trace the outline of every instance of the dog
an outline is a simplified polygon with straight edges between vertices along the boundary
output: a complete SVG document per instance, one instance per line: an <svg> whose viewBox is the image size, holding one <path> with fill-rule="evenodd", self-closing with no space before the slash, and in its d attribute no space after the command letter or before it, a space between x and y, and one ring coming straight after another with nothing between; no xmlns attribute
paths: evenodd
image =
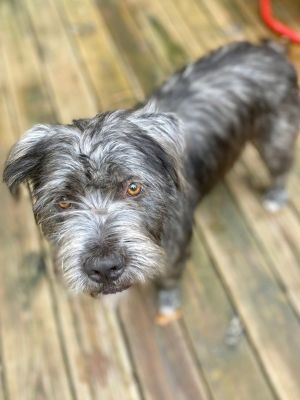
<svg viewBox="0 0 300 400"><path fill-rule="evenodd" d="M35 125L13 146L5 165L4 180L12 193L16 194L20 183L28 182L32 190L34 214L44 233L55 246L68 285L75 290L93 295L114 293L125 290L133 284L151 279L157 283L160 313L166 314L180 307L179 281L184 268L192 232L194 210L199 202L234 164L247 142L254 144L270 173L271 185L265 196L264 205L274 212L287 202L286 182L292 163L299 122L300 99L295 69L288 61L282 47L274 42L258 43L238 42L225 45L176 72L141 105L129 110L118 110L101 113L92 118L75 120L69 125Z"/></svg>

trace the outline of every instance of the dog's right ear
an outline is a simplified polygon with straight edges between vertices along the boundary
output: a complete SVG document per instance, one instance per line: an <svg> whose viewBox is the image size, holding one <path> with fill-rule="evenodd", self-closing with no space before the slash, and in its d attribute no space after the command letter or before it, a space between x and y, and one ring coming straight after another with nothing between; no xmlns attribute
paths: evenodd
<svg viewBox="0 0 300 400"><path fill-rule="evenodd" d="M4 182L7 184L10 191L16 197L18 193L18 188L21 183L31 181L38 173L38 169L40 162L44 155L44 143L46 139L51 131L51 127L47 125L36 125L25 133L23 137L13 146L9 154L4 168L3 177Z"/></svg>
<svg viewBox="0 0 300 400"><path fill-rule="evenodd" d="M84 119L76 119L72 121L74 126L76 126L82 133L85 130L90 123L91 122L91 118L88 118Z"/></svg>

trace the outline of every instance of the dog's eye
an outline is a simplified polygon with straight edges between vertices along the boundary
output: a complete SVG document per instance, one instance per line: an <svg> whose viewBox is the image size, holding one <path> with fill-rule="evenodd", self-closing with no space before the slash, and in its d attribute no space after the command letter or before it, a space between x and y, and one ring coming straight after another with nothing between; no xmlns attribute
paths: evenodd
<svg viewBox="0 0 300 400"><path fill-rule="evenodd" d="M71 208L72 205L71 202L70 202L65 198L61 198L58 204L60 208L65 209Z"/></svg>
<svg viewBox="0 0 300 400"><path fill-rule="evenodd" d="M130 196L136 196L140 194L142 189L142 185L140 183L132 182L131 182L128 187L127 190L127 194Z"/></svg>

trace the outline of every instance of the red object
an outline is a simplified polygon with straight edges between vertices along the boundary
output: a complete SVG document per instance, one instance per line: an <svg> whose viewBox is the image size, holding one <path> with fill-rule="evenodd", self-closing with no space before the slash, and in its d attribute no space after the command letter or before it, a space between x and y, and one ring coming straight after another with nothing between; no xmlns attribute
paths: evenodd
<svg viewBox="0 0 300 400"><path fill-rule="evenodd" d="M284 36L290 40L299 44L300 44L300 33L297 33L287 26L283 24L279 21L273 17L272 13L271 0L260 0L260 9L262 17L262 18L269 27L276 32Z"/></svg>

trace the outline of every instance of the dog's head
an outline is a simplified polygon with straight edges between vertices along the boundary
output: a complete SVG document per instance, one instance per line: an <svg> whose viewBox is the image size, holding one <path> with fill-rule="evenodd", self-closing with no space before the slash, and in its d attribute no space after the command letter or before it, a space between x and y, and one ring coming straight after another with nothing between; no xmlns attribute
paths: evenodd
<svg viewBox="0 0 300 400"><path fill-rule="evenodd" d="M4 171L4 179L12 193L16 193L20 183L29 182L32 189L34 203L33 208L37 220L47 237L56 245L66 279L70 286L76 290L92 293L113 293L124 289L135 283L157 275L164 269L165 259L163 236L170 209L176 206L176 198L182 184L181 169L182 144L178 121L173 115L156 112L146 107L131 111L117 111L101 114L91 119L74 121L73 125L38 125L29 130L11 150Z"/></svg>

